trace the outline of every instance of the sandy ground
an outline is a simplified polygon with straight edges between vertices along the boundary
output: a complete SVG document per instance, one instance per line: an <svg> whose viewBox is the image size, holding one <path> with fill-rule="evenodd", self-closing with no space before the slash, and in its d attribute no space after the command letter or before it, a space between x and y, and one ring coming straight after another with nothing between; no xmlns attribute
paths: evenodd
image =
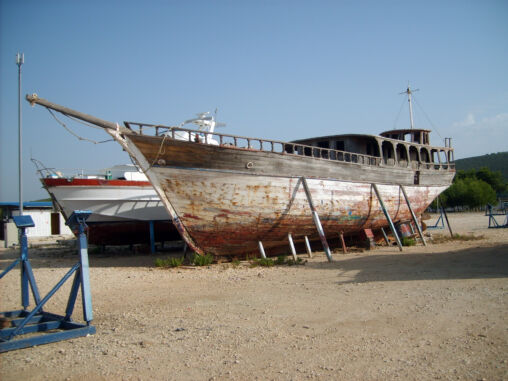
<svg viewBox="0 0 508 381"><path fill-rule="evenodd" d="M334 263L328 263L322 252L302 266L257 267L251 268L246 264L220 264L198 268L160 269L154 267L154 259L164 254L90 254L92 295L96 335L0 354L0 380L9 380L274 380L383 380L390 379L413 380L508 380L508 229L487 229L488 217L477 214L450 214L450 221L456 233L482 235L483 239L465 242L459 241L406 248L402 254L394 247L381 247L371 251L347 254L334 253ZM48 291L76 260L75 251L56 247L31 249L32 265L42 296ZM18 309L20 305L19 272L16 268L0 281L0 311ZM69 283L48 304L46 311L64 314ZM18 255L16 251L1 249L0 264L2 270ZM434 230L433 235L447 235L447 230ZM74 312L75 320L81 320L81 310Z"/></svg>

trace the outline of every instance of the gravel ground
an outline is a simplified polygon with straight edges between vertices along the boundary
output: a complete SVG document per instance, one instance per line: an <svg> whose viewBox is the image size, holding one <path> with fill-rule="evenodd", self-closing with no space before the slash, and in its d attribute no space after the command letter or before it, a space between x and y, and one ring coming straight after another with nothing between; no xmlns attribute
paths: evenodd
<svg viewBox="0 0 508 381"><path fill-rule="evenodd" d="M154 267L154 259L166 254L90 254L90 274L96 335L0 354L0 380L11 380L296 380L312 379L327 380L383 380L390 379L413 380L508 380L508 229L487 229L488 218L479 213L450 215L450 221L456 233L483 235L479 240L446 242L406 248L401 254L396 247L383 247L360 253L334 254L334 263L328 263L323 253L318 253L303 266L250 267L246 261L239 264L216 264L208 267L164 269ZM29 250L41 295L45 295L76 260L75 251L59 246L46 245ZM19 272L16 268L0 281L0 311L20 309ZM70 286L70 281L48 302L47 311L63 315ZM14 250L0 249L0 268L4 269L19 253ZM447 230L433 230L432 236L447 235ZM79 321L82 315L79 309L73 315Z"/></svg>

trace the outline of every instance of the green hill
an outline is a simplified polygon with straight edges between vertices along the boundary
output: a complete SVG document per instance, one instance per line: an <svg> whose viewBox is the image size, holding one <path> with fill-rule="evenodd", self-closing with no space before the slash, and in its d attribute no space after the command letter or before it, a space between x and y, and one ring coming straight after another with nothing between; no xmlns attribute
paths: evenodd
<svg viewBox="0 0 508 381"><path fill-rule="evenodd" d="M457 170L461 170L478 169L485 167L493 171L500 171L505 181L508 181L508 152L500 152L496 153L456 160L455 162Z"/></svg>

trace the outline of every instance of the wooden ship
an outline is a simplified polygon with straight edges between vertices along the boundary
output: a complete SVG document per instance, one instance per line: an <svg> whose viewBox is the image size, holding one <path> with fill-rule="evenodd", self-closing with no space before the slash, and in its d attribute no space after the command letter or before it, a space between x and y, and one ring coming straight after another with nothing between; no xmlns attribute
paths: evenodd
<svg viewBox="0 0 508 381"><path fill-rule="evenodd" d="M201 114L198 118L188 121L198 125L199 129L129 122L119 125L47 101L35 95L27 95L28 101L102 127L129 153L151 182L184 240L196 253L210 253L217 256L243 255L256 252L260 249L268 255L278 252L277 248L288 246L288 234L293 240L301 242L307 237L311 241L322 241L327 255L331 259L325 237L356 234L364 229L378 230L392 226L398 222L416 220L436 197L451 185L455 172L453 150L447 142L443 148L429 145L429 130L413 128L387 131L377 135L352 134L317 137L287 142L217 133L214 129L216 122L211 115ZM407 88L408 97L411 102L411 90Z"/></svg>

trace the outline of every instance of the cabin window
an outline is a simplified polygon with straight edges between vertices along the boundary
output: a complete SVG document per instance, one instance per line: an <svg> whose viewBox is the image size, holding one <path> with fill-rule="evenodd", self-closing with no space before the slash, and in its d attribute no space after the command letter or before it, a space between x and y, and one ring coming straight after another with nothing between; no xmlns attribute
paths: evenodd
<svg viewBox="0 0 508 381"><path fill-rule="evenodd" d="M412 146L410 146L409 149L409 157L410 161L414 162L415 161L419 161L418 155L418 151L416 147Z"/></svg>
<svg viewBox="0 0 508 381"><path fill-rule="evenodd" d="M336 149L342 151L346 150L345 149L345 146L344 141L336 141L335 144Z"/></svg>
<svg viewBox="0 0 508 381"><path fill-rule="evenodd" d="M431 158L433 163L439 163L439 158L437 150L432 150L431 153Z"/></svg>
<svg viewBox="0 0 508 381"><path fill-rule="evenodd" d="M317 143L318 147L322 148L326 148L326 149L330 148L330 142L328 141L321 141ZM328 158L329 155L327 150L321 150L320 155L321 153L320 157L324 158Z"/></svg>
<svg viewBox="0 0 508 381"><path fill-rule="evenodd" d="M294 153L294 146L289 144L286 144L284 148L284 151L287 153Z"/></svg>
<svg viewBox="0 0 508 381"><path fill-rule="evenodd" d="M374 140L370 142L367 142L366 147L366 154L371 156L375 156L379 157L380 156L379 151L379 146L377 142L377 141Z"/></svg>
<svg viewBox="0 0 508 381"><path fill-rule="evenodd" d="M397 144L396 152L397 154L397 161L398 161L400 166L407 166L407 153L406 146L402 144Z"/></svg>
<svg viewBox="0 0 508 381"><path fill-rule="evenodd" d="M446 152L442 150L441 152L440 150L440 155L441 163L447 163L447 157Z"/></svg>
<svg viewBox="0 0 508 381"><path fill-rule="evenodd" d="M394 153L394 149L392 143L387 141L382 142L383 159L385 164L389 165L393 165L395 164Z"/></svg>
<svg viewBox="0 0 508 381"><path fill-rule="evenodd" d="M422 148L420 152L421 156L421 161L426 163L430 162L430 159L429 154L427 149L423 148Z"/></svg>

